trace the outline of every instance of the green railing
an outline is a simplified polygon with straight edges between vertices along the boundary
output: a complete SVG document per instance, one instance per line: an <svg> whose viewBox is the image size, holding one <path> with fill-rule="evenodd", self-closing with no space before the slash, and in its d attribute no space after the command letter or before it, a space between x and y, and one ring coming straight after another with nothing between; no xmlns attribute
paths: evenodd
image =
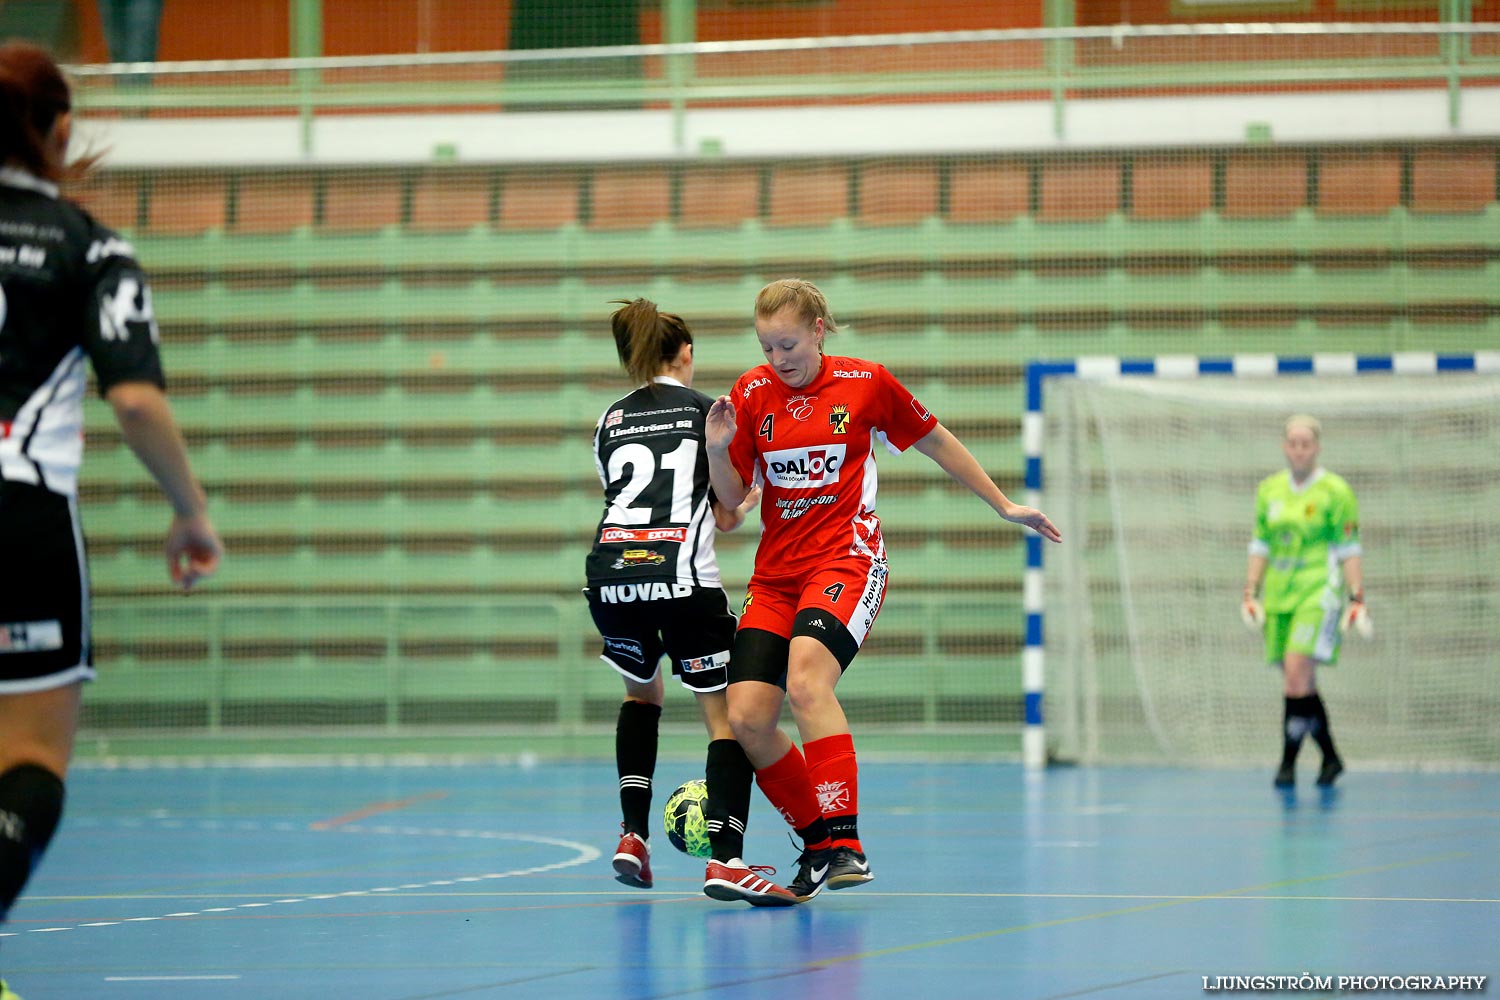
<svg viewBox="0 0 1500 1000"><path fill-rule="evenodd" d="M616 674L596 658L598 644L583 599L495 595L310 596L305 599L204 594L189 600L105 599L95 602L95 632L106 636L99 679L87 694L81 751L88 756L125 752L220 752L237 747L307 752L367 746L498 752L533 746L604 756L623 688ZM980 754L1014 752L1020 694L1014 670L1001 667L993 639L993 623L1015 617L1017 597L904 593L900 605L882 616L883 636L860 658L862 685L845 700L850 717L881 728L869 745L898 752L941 750ZM702 752L702 728L691 698L668 692L669 745L686 753ZM976 742L976 724L987 735Z"/></svg>
<svg viewBox="0 0 1500 1000"><path fill-rule="evenodd" d="M356 109L378 112L516 108L563 111L580 108L669 108L678 152L690 154L681 117L697 109L797 104L1038 97L1051 103L1054 137L1067 138L1070 102L1115 93L1181 95L1347 87L1394 88L1428 84L1446 91L1447 126L1462 124L1464 88L1500 75L1500 25L1467 23L1468 4L1446 2L1443 22L1402 24L1298 23L1154 25L1050 28L626 46L604 48L75 66L80 110L130 113L281 112L301 117L304 153L312 153L314 117ZM147 72L152 86L111 86L116 79ZM766 69L745 73L747 62Z"/></svg>

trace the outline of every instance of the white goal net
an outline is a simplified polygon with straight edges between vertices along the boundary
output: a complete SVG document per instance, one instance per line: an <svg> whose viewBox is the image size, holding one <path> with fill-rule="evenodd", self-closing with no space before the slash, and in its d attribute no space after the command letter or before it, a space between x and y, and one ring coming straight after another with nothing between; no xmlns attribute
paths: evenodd
<svg viewBox="0 0 1500 1000"><path fill-rule="evenodd" d="M1048 739L1055 757L1086 762L1153 760L1177 763L1274 764L1280 748L1281 675L1263 663L1262 639L1246 630L1237 617L1258 481L1285 466L1280 450L1283 421L1291 413L1311 413L1323 422L1322 465L1347 479L1359 499L1367 600L1376 630L1371 642L1348 635L1339 664L1319 669L1318 682L1344 757L1371 766L1500 766L1500 405L1500 378L1471 374L1174 378L1053 379L1045 399L1043 507L1065 532L1065 545L1048 549L1045 589Z"/></svg>

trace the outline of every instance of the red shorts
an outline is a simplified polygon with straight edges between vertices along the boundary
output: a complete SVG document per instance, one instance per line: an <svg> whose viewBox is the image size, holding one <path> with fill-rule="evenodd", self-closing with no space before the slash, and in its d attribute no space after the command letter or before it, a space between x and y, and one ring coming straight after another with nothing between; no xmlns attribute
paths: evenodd
<svg viewBox="0 0 1500 1000"><path fill-rule="evenodd" d="M760 576L752 577L739 623L739 629L760 629L788 639L794 634L794 623L799 611L811 609L826 611L840 622L858 647L865 641L881 608L887 585L888 571L886 561L860 556L850 556L830 563L803 577L768 578Z"/></svg>

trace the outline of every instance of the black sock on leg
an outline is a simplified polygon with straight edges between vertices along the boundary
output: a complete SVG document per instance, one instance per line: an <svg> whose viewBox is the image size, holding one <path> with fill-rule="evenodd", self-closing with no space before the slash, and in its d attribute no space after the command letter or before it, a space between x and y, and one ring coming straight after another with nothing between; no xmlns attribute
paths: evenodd
<svg viewBox="0 0 1500 1000"><path fill-rule="evenodd" d="M1316 784L1322 787L1332 786L1343 770L1343 763L1336 749L1328 721L1325 707L1320 696L1315 693L1310 697L1314 704L1315 719L1312 734L1324 756Z"/></svg>
<svg viewBox="0 0 1500 1000"><path fill-rule="evenodd" d="M1283 771L1293 768L1304 737L1310 733L1314 724L1315 714L1312 696L1291 697L1284 698L1283 751L1281 766Z"/></svg>
<svg viewBox="0 0 1500 1000"><path fill-rule="evenodd" d="M1324 703L1319 695L1315 692L1309 696L1312 706L1314 724L1310 732L1320 749L1326 761L1339 761L1339 756L1335 747Z"/></svg>
<svg viewBox="0 0 1500 1000"><path fill-rule="evenodd" d="M40 860L56 830L62 814L65 795L63 781L52 771L35 764L20 764L0 775L0 922L3 920Z"/></svg>
<svg viewBox="0 0 1500 1000"><path fill-rule="evenodd" d="M705 810L714 860L722 862L742 856L745 830L747 824L754 773L754 769L738 742L729 738L709 742L705 771L708 794Z"/></svg>
<svg viewBox="0 0 1500 1000"><path fill-rule="evenodd" d="M652 795L652 785L658 750L658 735L661 706L643 702L628 700L622 703L618 714L616 737L616 753L622 815L625 831L638 833L643 838L649 837L649 817Z"/></svg>
<svg viewBox="0 0 1500 1000"><path fill-rule="evenodd" d="M806 826L794 831L807 847L820 844L827 847L833 836L831 822L827 817L819 816Z"/></svg>

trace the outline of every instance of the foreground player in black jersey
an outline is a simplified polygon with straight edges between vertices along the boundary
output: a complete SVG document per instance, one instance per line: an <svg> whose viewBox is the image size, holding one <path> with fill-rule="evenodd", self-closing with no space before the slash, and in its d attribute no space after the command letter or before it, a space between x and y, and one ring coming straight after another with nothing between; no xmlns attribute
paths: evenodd
<svg viewBox="0 0 1500 1000"><path fill-rule="evenodd" d="M56 830L63 808L65 776L73 748L82 682L93 679L88 577L76 499L81 456L86 357L127 443L168 496L174 513L164 544L170 578L185 591L217 569L222 546L206 514L205 497L191 471L181 434L166 401L149 289L130 245L60 195L71 125L69 87L48 53L26 42L0 44L0 383L0 922L4 919ZM0 983L0 1000L16 996Z"/></svg>
<svg viewBox="0 0 1500 1000"><path fill-rule="evenodd" d="M649 889L653 882L649 859L649 813L664 689L660 658L667 655L671 672L697 697L710 737L707 770L711 795L718 762L742 754L729 729L725 698L728 659L736 624L721 583L714 547L714 530L734 530L759 499L757 490L738 508L723 509L710 494L703 421L712 400L693 389L693 337L684 320L638 298L611 314L611 325L621 366L639 388L608 406L594 432L594 460L604 492L604 509L585 568L590 612L603 641L602 659L623 677L626 694L618 715L616 746L623 834L613 860L618 882Z"/></svg>

